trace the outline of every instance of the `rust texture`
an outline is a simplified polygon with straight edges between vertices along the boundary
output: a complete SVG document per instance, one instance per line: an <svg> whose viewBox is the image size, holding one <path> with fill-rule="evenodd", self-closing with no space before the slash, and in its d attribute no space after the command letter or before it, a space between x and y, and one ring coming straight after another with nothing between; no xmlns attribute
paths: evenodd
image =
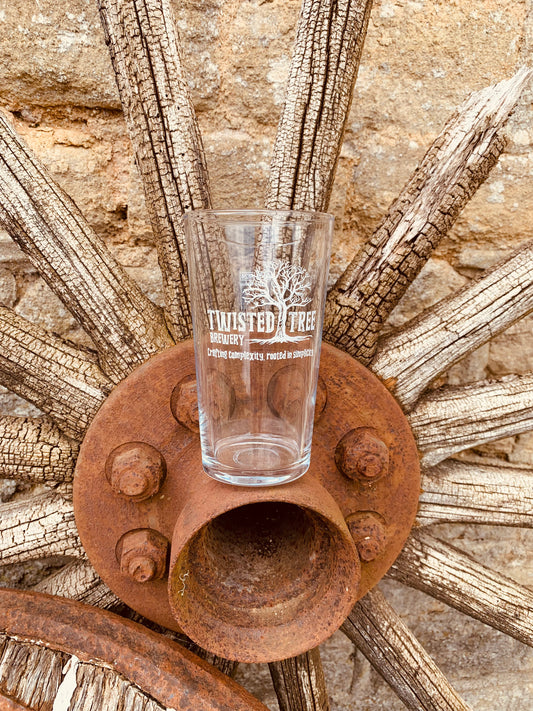
<svg viewBox="0 0 533 711"><path fill-rule="evenodd" d="M29 707L23 704L18 702L7 696L3 696L0 690L0 711L28 711Z"/></svg>
<svg viewBox="0 0 533 711"><path fill-rule="evenodd" d="M375 376L349 356L323 343L310 471L298 480L278 487L235 487L207 478L201 466L193 346L189 340L153 357L115 388L94 419L79 453L74 486L74 502L77 526L89 558L106 583L128 606L165 627L183 630L200 645L221 656L242 661L273 661L296 655L318 645L341 625L354 603L381 579L400 552L416 515L420 483L418 452L406 419L392 395ZM114 452L135 448L141 442L157 452L165 464L165 475L153 495L137 501L112 487L108 472ZM276 364L264 391L273 413L289 422L301 400L297 367ZM239 394L217 371L211 373L211 391L221 417L229 417L239 405ZM144 544L123 548L130 535L149 529L171 543L167 573L160 574L163 554L147 553Z"/></svg>
<svg viewBox="0 0 533 711"><path fill-rule="evenodd" d="M82 661L94 663L101 662L125 677L163 705L176 711L240 711L268 711L266 707L235 682L195 655L172 641L142 626L111 613L77 602L33 592L0 589L0 632L70 654L76 655ZM0 695L0 709L17 709L21 706L2 706L3 699Z"/></svg>

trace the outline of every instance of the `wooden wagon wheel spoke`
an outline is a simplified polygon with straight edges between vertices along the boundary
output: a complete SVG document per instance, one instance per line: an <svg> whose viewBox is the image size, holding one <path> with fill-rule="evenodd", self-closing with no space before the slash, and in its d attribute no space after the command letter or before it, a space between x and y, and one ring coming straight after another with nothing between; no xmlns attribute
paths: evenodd
<svg viewBox="0 0 533 711"><path fill-rule="evenodd" d="M416 524L422 526L437 523L476 523L490 525L533 527L533 471L502 463L498 465L477 464L452 460L447 460L423 472L421 486L422 490Z"/></svg>
<svg viewBox="0 0 533 711"><path fill-rule="evenodd" d="M186 268L185 242L182 217L185 210L210 207L207 171L201 138L184 71L170 3L166 0L99 0L98 4L116 76L121 99L138 166L142 177L163 274L167 319L174 336L179 339L192 336Z"/></svg>
<svg viewBox="0 0 533 711"><path fill-rule="evenodd" d="M395 396L405 408L410 408L429 384L465 355L489 340L527 314L533 309L533 280L531 266L533 255L533 243L528 243L516 251L511 257L489 270L457 293L424 312L422 316L382 341L371 365L372 371L391 384Z"/></svg>
<svg viewBox="0 0 533 711"><path fill-rule="evenodd" d="M455 547L436 538L423 529L412 533L404 549L390 571L389 576L406 584L428 593L432 596L528 645L533 646L533 592L527 588L477 562L470 556Z"/></svg>
<svg viewBox="0 0 533 711"><path fill-rule="evenodd" d="M13 478L33 482L50 482L71 481L79 448L77 443L65 436L61 430L51 421L46 418L5 417L0 417L0 477Z"/></svg>
<svg viewBox="0 0 533 711"><path fill-rule="evenodd" d="M283 109L279 123L270 170L266 203L269 208L323 210L327 209L358 68L371 10L372 0L344 0L334 3L329 0L304 0L300 14Z"/></svg>
<svg viewBox="0 0 533 711"><path fill-rule="evenodd" d="M470 711L470 707L459 696L424 649L405 625L378 588L374 589L358 602L342 627L343 631L391 686L410 711Z"/></svg>
<svg viewBox="0 0 533 711"><path fill-rule="evenodd" d="M367 364L372 360L383 323L466 204L487 177L507 142L501 132L531 75L530 70L522 69L512 78L473 94L449 120L426 154L413 176L393 203L383 221L359 254L355 257L328 296L324 338Z"/></svg>
<svg viewBox="0 0 533 711"><path fill-rule="evenodd" d="M73 202L53 180L44 166L33 155L11 128L4 117L0 115L0 222L25 252L43 277L94 341L106 373L117 383L133 368L151 355L172 343L159 308L152 303L112 256L102 241L94 232Z"/></svg>
<svg viewBox="0 0 533 711"><path fill-rule="evenodd" d="M121 602L103 582L86 558L73 561L49 576L33 587L36 591L71 599L102 608L112 608Z"/></svg>
<svg viewBox="0 0 533 711"><path fill-rule="evenodd" d="M329 711L330 707L319 647L293 658L269 664L270 672L278 700L280 711Z"/></svg>
<svg viewBox="0 0 533 711"><path fill-rule="evenodd" d="M92 418L111 389L112 384L100 369L93 353L78 348L36 326L9 309L0 306L0 381L14 392L33 403L51 417L67 435L75 439L81 439Z"/></svg>
<svg viewBox="0 0 533 711"><path fill-rule="evenodd" d="M78 557L83 555L82 545L77 533L72 502L55 493L40 493L31 495L28 499L0 504L0 515L2 522L0 533L0 559L3 565L57 555L69 555Z"/></svg>
<svg viewBox="0 0 533 711"><path fill-rule="evenodd" d="M477 445L528 431L533 428L533 374L516 376L506 376L501 380L462 387L446 387L422 398L408 416L419 449L422 454L422 463L427 466L436 464L453 454Z"/></svg>

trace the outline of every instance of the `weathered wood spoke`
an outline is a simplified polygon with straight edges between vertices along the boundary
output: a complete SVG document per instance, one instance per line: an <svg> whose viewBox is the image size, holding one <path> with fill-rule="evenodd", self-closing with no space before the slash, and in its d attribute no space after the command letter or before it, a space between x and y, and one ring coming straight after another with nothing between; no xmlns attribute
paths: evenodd
<svg viewBox="0 0 533 711"><path fill-rule="evenodd" d="M118 599L101 579L87 559L74 560L40 582L34 587L36 591L80 601L100 608L109 608L121 603Z"/></svg>
<svg viewBox="0 0 533 711"><path fill-rule="evenodd" d="M207 172L202 143L184 72L172 10L168 0L98 0L102 21L116 76L119 92L145 190L148 207L158 247L160 264L164 280L167 320L175 338L181 339L192 335L189 305L184 232L182 214L189 209L210 207Z"/></svg>
<svg viewBox="0 0 533 711"><path fill-rule="evenodd" d="M151 302L112 256L102 241L94 232L73 202L53 180L47 171L10 127L5 118L0 115L0 222L24 251L50 286L58 295L94 341L106 373L117 383L129 373L132 368L171 343L161 310Z"/></svg>
<svg viewBox="0 0 533 711"><path fill-rule="evenodd" d="M321 211L327 209L337 163L370 14L372 0L343 0L334 3L329 0L303 0L286 92L286 97L274 148L266 200L267 207L281 209L304 209Z"/></svg>
<svg viewBox="0 0 533 711"><path fill-rule="evenodd" d="M473 558L454 547L430 535L426 530L413 531L401 554L389 572L389 576L422 591L526 644L533 646L533 592L508 578L476 562Z"/></svg>
<svg viewBox="0 0 533 711"><path fill-rule="evenodd" d="M279 703L280 711L329 711L330 706L319 649L317 648L293 658L269 664L271 675Z"/></svg>
<svg viewBox="0 0 533 711"><path fill-rule="evenodd" d="M496 335L528 313L533 309L533 243L530 242L518 250L511 257L495 267L451 297L443 300L408 325L381 342L370 369L393 386L394 395L404 407L410 408L429 383L464 356Z"/></svg>
<svg viewBox="0 0 533 711"><path fill-rule="evenodd" d="M358 602L342 627L343 631L362 652L393 689L410 711L469 711L470 707L461 699L424 649L405 625L378 588L374 588Z"/></svg>
<svg viewBox="0 0 533 711"><path fill-rule="evenodd" d="M408 416L420 451L423 455L421 461L426 466L434 465L455 453L481 444L528 431L533 429L533 374L519 376L507 376L500 380L462 387L446 387L421 399Z"/></svg>
<svg viewBox="0 0 533 711"><path fill-rule="evenodd" d="M71 481L78 451L78 444L64 435L54 423L45 418L29 418L4 416L0 418L0 477L11 478L34 482L59 481Z"/></svg>
<svg viewBox="0 0 533 711"><path fill-rule="evenodd" d="M476 523L494 525L533 527L533 471L502 463L498 465L477 464L459 461L447 460L424 472L422 476L420 501L416 524L422 526L437 523Z"/></svg>
<svg viewBox="0 0 533 711"><path fill-rule="evenodd" d="M531 71L523 69L511 79L473 94L450 119L430 148L412 177L390 208L386 217L357 257L353 260L330 293L327 300L325 339L368 364L373 357L382 325L392 310L464 207L496 163L505 145L501 132L524 87L531 79Z"/></svg>
<svg viewBox="0 0 533 711"><path fill-rule="evenodd" d="M0 381L14 392L33 403L52 418L67 435L75 439L81 439L92 418L111 389L112 384L100 369L96 357L92 352L80 349L47 332L19 316L9 309L0 306Z"/></svg>
<svg viewBox="0 0 533 711"><path fill-rule="evenodd" d="M0 504L0 563L3 565L37 559L56 555L75 556L82 556L82 545L77 533L72 503L56 493L35 494L23 500Z"/></svg>
<svg viewBox="0 0 533 711"><path fill-rule="evenodd" d="M1 693L7 694L10 698L18 700L29 708L52 708L56 696L62 680L62 670L69 656L55 650L50 650L38 645L13 639L4 634L0 634L0 685ZM0 694L0 708L4 708L2 704L2 697Z"/></svg>

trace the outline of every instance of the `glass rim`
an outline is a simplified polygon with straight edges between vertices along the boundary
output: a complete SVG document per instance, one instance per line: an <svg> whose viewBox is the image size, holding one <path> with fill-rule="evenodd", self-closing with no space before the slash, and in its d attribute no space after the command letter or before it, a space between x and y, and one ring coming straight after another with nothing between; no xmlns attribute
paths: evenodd
<svg viewBox="0 0 533 711"><path fill-rule="evenodd" d="M274 222L284 223L282 222L292 223L299 218L306 222L333 222L335 218L333 214L317 211L285 209L269 209L265 208L251 209L213 209L201 208L184 213L184 221L197 221L204 217L214 217L223 222L241 224L259 225L264 224L265 218L278 218Z"/></svg>

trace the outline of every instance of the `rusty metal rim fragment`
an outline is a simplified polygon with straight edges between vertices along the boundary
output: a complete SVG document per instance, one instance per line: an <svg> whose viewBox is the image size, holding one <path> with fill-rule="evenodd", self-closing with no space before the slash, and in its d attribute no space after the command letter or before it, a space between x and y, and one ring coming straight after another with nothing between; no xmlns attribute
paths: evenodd
<svg viewBox="0 0 533 711"><path fill-rule="evenodd" d="M138 624L109 612L81 603L40 593L6 589L0 589L0 633L73 655L86 662L102 662L122 675L160 703L177 711L188 711L201 705L202 711L269 711L266 707L230 678L176 643ZM0 711L24 708L12 700L0 695Z"/></svg>

